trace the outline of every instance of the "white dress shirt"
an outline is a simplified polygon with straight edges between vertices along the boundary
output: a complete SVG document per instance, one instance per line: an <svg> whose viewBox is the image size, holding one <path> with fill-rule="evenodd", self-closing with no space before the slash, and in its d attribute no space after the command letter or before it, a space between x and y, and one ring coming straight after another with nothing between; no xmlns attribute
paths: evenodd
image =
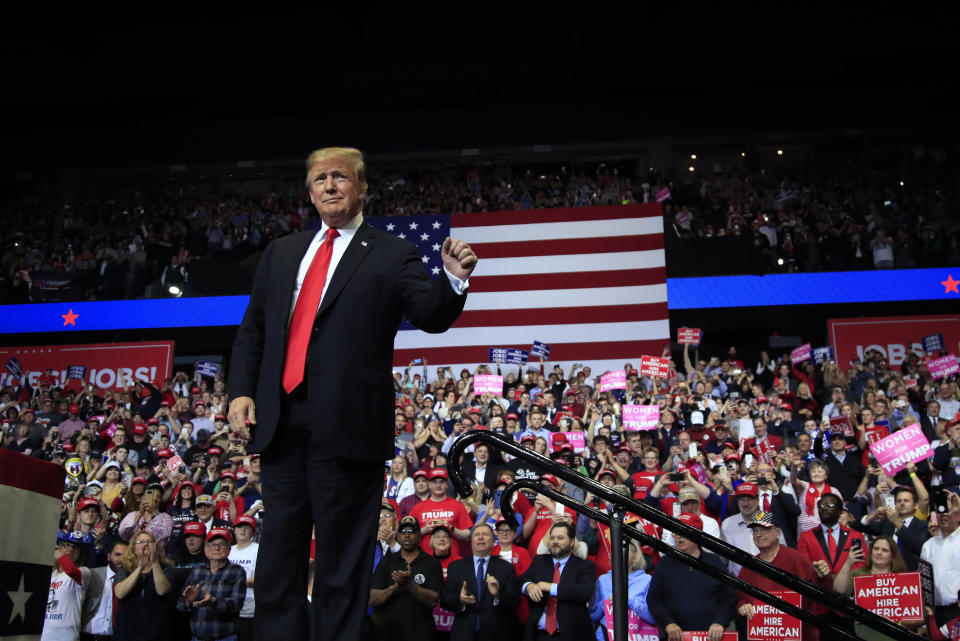
<svg viewBox="0 0 960 641"><path fill-rule="evenodd" d="M97 611L84 628L83 631L94 635L103 635L108 636L112 634L113 614L113 579L116 574L109 565L105 567L105 580L99 605Z"/></svg>
<svg viewBox="0 0 960 641"><path fill-rule="evenodd" d="M934 576L935 606L941 606L956 604L960 585L960 528L946 537L939 533L925 542L922 548L920 558L932 563Z"/></svg>

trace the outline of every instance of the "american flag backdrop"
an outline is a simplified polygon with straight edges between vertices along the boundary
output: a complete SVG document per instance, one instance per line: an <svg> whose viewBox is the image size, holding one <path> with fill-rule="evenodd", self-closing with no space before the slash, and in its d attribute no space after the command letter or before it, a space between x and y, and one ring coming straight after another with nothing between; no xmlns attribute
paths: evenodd
<svg viewBox="0 0 960 641"><path fill-rule="evenodd" d="M442 274L440 247L448 235L468 241L480 259L471 280L465 309L453 327L443 334L429 335L404 323L395 341L395 366L402 366L417 358L426 358L431 365L488 362L488 346L530 348L535 340L551 345L550 361L639 360L641 355L659 355L670 337L668 316L662 214L660 204L626 205L442 215L367 218L368 224L418 244L426 270L436 278Z"/></svg>

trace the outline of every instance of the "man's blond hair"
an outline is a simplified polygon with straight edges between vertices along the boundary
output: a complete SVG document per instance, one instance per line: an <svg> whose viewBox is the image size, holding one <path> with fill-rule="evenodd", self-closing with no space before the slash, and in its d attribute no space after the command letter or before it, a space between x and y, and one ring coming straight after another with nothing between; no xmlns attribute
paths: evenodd
<svg viewBox="0 0 960 641"><path fill-rule="evenodd" d="M354 170L358 186L363 193L367 191L367 183L365 173L365 164L362 152L356 148L342 147L329 147L315 150L311 152L305 162L306 172L305 184L309 190L311 179L311 170L314 165L323 161L336 158L343 161Z"/></svg>

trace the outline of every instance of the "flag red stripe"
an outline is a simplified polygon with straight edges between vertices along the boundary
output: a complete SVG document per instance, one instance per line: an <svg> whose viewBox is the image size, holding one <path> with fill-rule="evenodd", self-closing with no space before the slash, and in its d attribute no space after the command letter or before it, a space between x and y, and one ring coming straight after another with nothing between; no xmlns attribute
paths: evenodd
<svg viewBox="0 0 960 641"><path fill-rule="evenodd" d="M463 312L452 327L490 327L536 325L549 325L608 322L622 322L660 320L668 317L667 302L605 306L574 307L559 309L528 308L497 310L469 310Z"/></svg>
<svg viewBox="0 0 960 641"><path fill-rule="evenodd" d="M506 292L536 290L569 289L597 287L631 286L661 284L666 283L665 266L642 269L577 272L566 273L501 275L497 276L471 276L469 291L477 293L484 292Z"/></svg>
<svg viewBox="0 0 960 641"><path fill-rule="evenodd" d="M8 449L0 449L0 485L5 485L49 496L56 499L61 499L63 494L65 474L63 467L34 457L21 454Z"/></svg>
<svg viewBox="0 0 960 641"><path fill-rule="evenodd" d="M662 210L659 204L647 203L645 204L597 206L582 208L565 208L475 213L455 213L450 216L451 228L540 223L565 222L581 222L588 223L592 220L622 219L661 216Z"/></svg>
<svg viewBox="0 0 960 641"><path fill-rule="evenodd" d="M613 237L572 238L526 241L483 243L470 243L477 255L485 259L494 258L591 254L601 253L639 251L664 249L663 234L651 234Z"/></svg>
<svg viewBox="0 0 960 641"><path fill-rule="evenodd" d="M639 366L639 358L645 354L660 354L664 346L670 343L668 338L651 340L573 343L550 344L551 350L550 361L563 361L611 359L623 358L634 361L634 366ZM426 358L428 362L440 364L467 363L483 363L488 361L489 355L488 346L460 346L450 347L396 350L394 356L394 366L401 367L408 365L410 361L416 358ZM531 344L525 345L495 345L499 347L512 347L530 350Z"/></svg>

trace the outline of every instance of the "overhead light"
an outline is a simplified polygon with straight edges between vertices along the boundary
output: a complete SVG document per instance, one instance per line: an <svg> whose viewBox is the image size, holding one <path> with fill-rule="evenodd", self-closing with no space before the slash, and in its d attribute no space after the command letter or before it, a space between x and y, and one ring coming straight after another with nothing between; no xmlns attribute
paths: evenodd
<svg viewBox="0 0 960 641"><path fill-rule="evenodd" d="M776 154L781 156L783 155L783 151L782 149L778 149Z"/></svg>
<svg viewBox="0 0 960 641"><path fill-rule="evenodd" d="M746 155L746 153L745 152L741 152L741 157L745 157Z"/></svg>
<svg viewBox="0 0 960 641"><path fill-rule="evenodd" d="M780 258L778 258L777 262L778 266L782 266L784 265L784 261L782 257Z"/></svg>
<svg viewBox="0 0 960 641"><path fill-rule="evenodd" d="M688 169L690 172L694 172L695 170L695 168L693 166L689 166Z"/></svg>
<svg viewBox="0 0 960 641"><path fill-rule="evenodd" d="M173 296L178 297L182 295L182 291L179 286L173 285L168 286L168 292Z"/></svg>
<svg viewBox="0 0 960 641"><path fill-rule="evenodd" d="M690 160L696 160L697 158L696 154L691 154L690 158L692 159Z"/></svg>

